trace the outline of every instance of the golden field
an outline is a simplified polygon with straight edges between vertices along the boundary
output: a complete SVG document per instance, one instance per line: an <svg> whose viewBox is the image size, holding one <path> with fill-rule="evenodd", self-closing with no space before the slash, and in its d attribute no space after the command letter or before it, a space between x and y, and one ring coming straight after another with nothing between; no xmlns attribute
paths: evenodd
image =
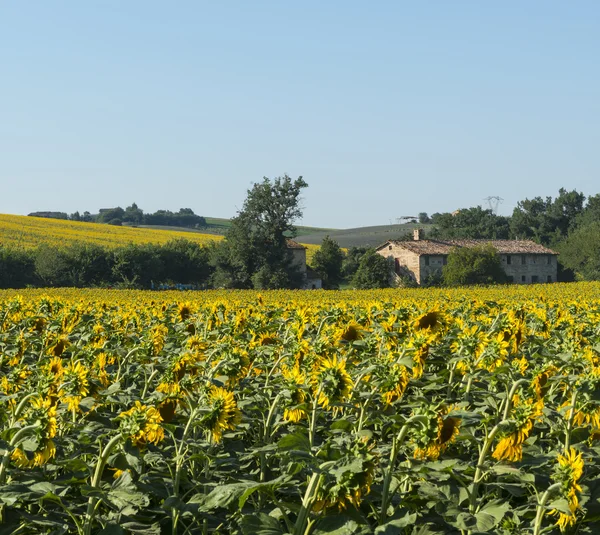
<svg viewBox="0 0 600 535"><path fill-rule="evenodd" d="M192 232L148 229L92 223L14 215L0 214L0 244L27 249L36 247L43 243L55 246L67 246L75 242L86 243L92 243L108 248L126 245L131 243L138 244L150 243L163 244L173 239L184 239L204 245L214 241L222 240L224 236ZM307 245L307 258L309 262L318 246L314 245Z"/></svg>

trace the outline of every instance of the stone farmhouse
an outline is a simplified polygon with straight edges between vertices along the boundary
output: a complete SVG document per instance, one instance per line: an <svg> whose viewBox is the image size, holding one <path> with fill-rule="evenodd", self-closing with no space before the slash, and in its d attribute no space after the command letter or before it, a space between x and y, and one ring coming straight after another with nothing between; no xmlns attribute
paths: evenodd
<svg viewBox="0 0 600 535"><path fill-rule="evenodd" d="M377 253L388 259L393 265L395 276L410 276L420 285L430 277L441 274L441 270L447 262L448 255L455 247L473 247L478 245L491 244L498 252L505 272L510 282L521 284L556 282L557 278L557 252L529 240L431 240L423 239L422 229L415 229L413 241L404 241L390 240L381 245L376 249Z"/></svg>
<svg viewBox="0 0 600 535"><path fill-rule="evenodd" d="M287 247L292 253L293 259L293 263L299 268L303 275L303 289L322 289L322 281L319 275L307 265L306 256L306 247L288 238L287 243Z"/></svg>

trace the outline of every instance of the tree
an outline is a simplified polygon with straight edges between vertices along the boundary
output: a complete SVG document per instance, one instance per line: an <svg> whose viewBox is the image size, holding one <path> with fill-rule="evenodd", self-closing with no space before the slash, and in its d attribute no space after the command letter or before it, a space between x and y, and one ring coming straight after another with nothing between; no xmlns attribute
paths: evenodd
<svg viewBox="0 0 600 535"><path fill-rule="evenodd" d="M130 206L126 207L125 211L122 218L123 221L134 224L141 224L143 220L144 215L143 210L139 208L135 202Z"/></svg>
<svg viewBox="0 0 600 535"><path fill-rule="evenodd" d="M600 280L600 221L593 221L574 230L557 248L560 253L560 264L574 272L577 280Z"/></svg>
<svg viewBox="0 0 600 535"><path fill-rule="evenodd" d="M507 281L506 275L502 267L501 260L495 248L490 244L481 246L456 248L448 255L447 265L443 267L443 280L445 285L452 286L457 286L475 284L484 284L503 283Z"/></svg>
<svg viewBox="0 0 600 535"><path fill-rule="evenodd" d="M0 245L0 288L23 288L36 282L34 260L31 252L15 249Z"/></svg>
<svg viewBox="0 0 600 535"><path fill-rule="evenodd" d="M421 224L425 224L430 223L431 220L426 212L420 212L418 215L418 222Z"/></svg>
<svg viewBox="0 0 600 535"><path fill-rule="evenodd" d="M360 289L366 289L385 288L390 286L390 282L391 270L389 262L382 256L378 254L371 248L362 257L360 261L359 266L352 280L353 286Z"/></svg>
<svg viewBox="0 0 600 535"><path fill-rule="evenodd" d="M121 221L122 223L125 212L121 207L112 208L101 210L97 218L97 223L110 223L114 220L119 220L119 226Z"/></svg>
<svg viewBox="0 0 600 535"><path fill-rule="evenodd" d="M519 202L514 210L510 223L512 234L518 238L532 239L545 245L553 245L565 238L570 230L574 229L584 211L583 204L585 200L585 195L574 190L569 192L561 188L557 197L553 201L552 197L527 199Z"/></svg>
<svg viewBox="0 0 600 535"><path fill-rule="evenodd" d="M319 273L322 280L323 289L337 289L342 279L342 266L344 258L343 252L337 242L328 236L323 239L320 249L315 252L312 263L313 269Z"/></svg>
<svg viewBox="0 0 600 535"><path fill-rule="evenodd" d="M432 233L433 238L450 239L508 239L510 234L509 219L503 216L497 216L489 209L484 209L480 206L476 206L478 207L462 209L453 215L452 213L435 214L435 219L432 218L436 226Z"/></svg>
<svg viewBox="0 0 600 535"><path fill-rule="evenodd" d="M296 232L294 221L301 217L300 196L302 190L308 186L301 176L293 181L288 175L271 180L265 176L262 182L256 183L247 193L247 197L242 208L232 220L223 243L214 248L211 255L214 267L213 284L229 287L250 288L296 288L302 285L302 275L298 267L294 265L291 251L287 247L288 236L293 236Z"/></svg>
<svg viewBox="0 0 600 535"><path fill-rule="evenodd" d="M185 284L203 284L208 278L210 274L210 267L208 263L208 255L206 249L196 243L181 238L168 241L160 249L160 254L163 270L161 278L161 282L170 281Z"/></svg>
<svg viewBox="0 0 600 535"><path fill-rule="evenodd" d="M342 274L343 278L349 281L353 278L360 264L360 261L367 251L369 251L369 248L363 247L351 246L347 251L344 258L342 265Z"/></svg>

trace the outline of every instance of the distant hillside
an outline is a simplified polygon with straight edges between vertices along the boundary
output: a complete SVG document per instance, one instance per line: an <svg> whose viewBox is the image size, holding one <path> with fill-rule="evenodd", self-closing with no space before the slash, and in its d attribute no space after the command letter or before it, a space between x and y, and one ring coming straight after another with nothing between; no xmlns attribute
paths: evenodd
<svg viewBox="0 0 600 535"><path fill-rule="evenodd" d="M363 227L341 230L320 231L298 235L295 239L300 242L306 244L320 244L325 236L329 235L332 239L336 240L341 247L346 248L353 246L364 246L373 247L381 244L390 239L400 239L408 233L412 234L414 228L423 228L426 234L433 225L425 225L412 223Z"/></svg>
<svg viewBox="0 0 600 535"><path fill-rule="evenodd" d="M225 234L225 233L231 225L231 219L209 217L205 217L207 226L202 228L200 232L205 232L217 234ZM307 235L322 232L331 232L337 229L332 229L316 227L302 226L297 226L298 233Z"/></svg>

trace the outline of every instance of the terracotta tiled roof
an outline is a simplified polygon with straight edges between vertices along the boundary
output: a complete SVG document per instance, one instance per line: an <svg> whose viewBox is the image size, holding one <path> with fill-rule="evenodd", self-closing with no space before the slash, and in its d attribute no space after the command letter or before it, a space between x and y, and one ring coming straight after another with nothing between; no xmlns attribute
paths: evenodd
<svg viewBox="0 0 600 535"><path fill-rule="evenodd" d="M289 239L287 239L286 245L287 243L287 248L294 249L306 249L306 247L299 243L293 240Z"/></svg>
<svg viewBox="0 0 600 535"><path fill-rule="evenodd" d="M403 248L419 255L448 255L454 247L471 247L490 244L501 254L548 254L557 255L558 253L534 242L529 240L508 240L464 239L462 240L420 240L406 241L390 240L376 249L379 250L389 245L390 243Z"/></svg>

